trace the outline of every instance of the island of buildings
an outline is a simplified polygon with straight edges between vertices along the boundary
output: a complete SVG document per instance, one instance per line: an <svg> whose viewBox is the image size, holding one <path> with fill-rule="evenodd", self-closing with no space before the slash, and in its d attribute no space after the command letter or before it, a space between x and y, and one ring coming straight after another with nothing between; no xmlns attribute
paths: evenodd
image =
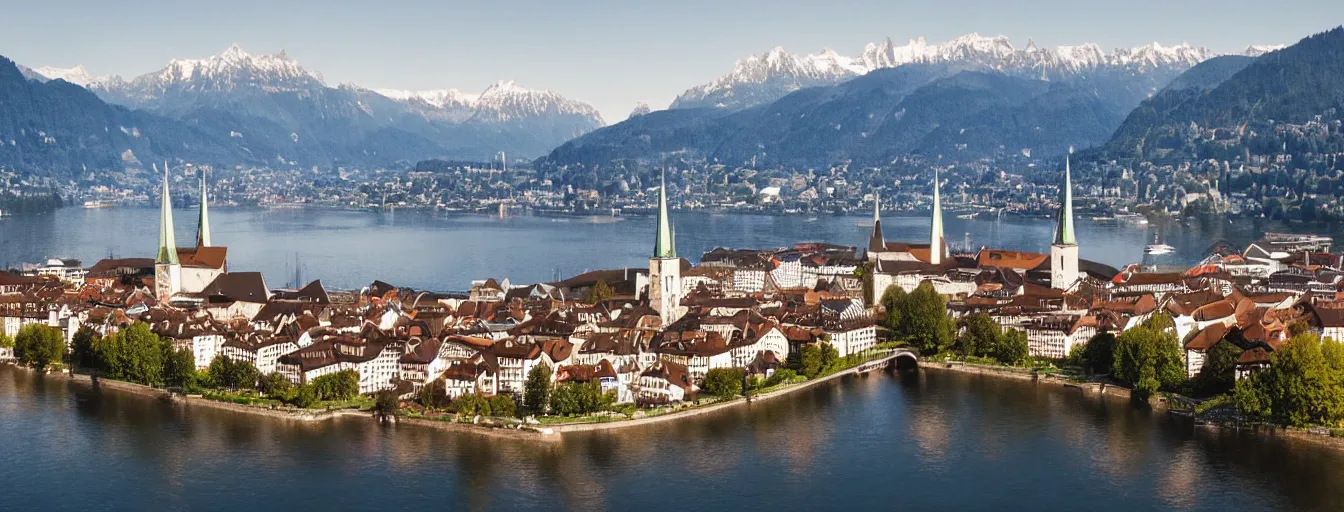
<svg viewBox="0 0 1344 512"><path fill-rule="evenodd" d="M1161 311L1173 316L1190 374L1198 372L1206 352L1219 343L1233 343L1241 353L1238 377L1266 366L1271 352L1287 339L1287 323L1300 321L1328 337L1344 335L1344 302L1335 300L1344 280L1328 238L1272 235L1240 252L1221 246L1194 268L1165 273L1115 268L1081 259L1074 227L1070 169L1066 160L1053 242L1047 254L981 248L972 252L953 252L943 233L940 183L934 174L930 238L920 243L891 242L882 235L880 199L875 198L873 231L865 249L810 242L767 250L712 249L694 266L677 254L664 185L659 187L657 230L647 270L598 270L557 282L516 285L507 279L474 281L469 293L449 294L408 289L377 281L359 292L327 291L319 280L293 289L270 289L259 273L229 271L226 247L214 245L210 232L203 173L196 244L180 248L174 238L168 172L165 167L161 196L159 248L154 258L103 259L86 270L78 261L53 259L18 273L0 273L0 315L5 333L13 337L24 324L41 323L61 329L68 340L83 326L107 335L138 320L193 354L197 368L206 368L217 355L250 362L263 374L278 372L297 384L343 370L355 370L363 394L391 388L408 397L431 381L441 382L449 397L471 392L520 395L530 369L545 363L557 381L598 381L604 391L616 391L619 403L660 404L690 399L710 369L742 368L753 374L771 374L808 344L830 344L840 356L867 352L879 342L880 295L893 285L910 291L927 282L946 298L953 317L982 311L1005 327L1025 331L1031 355L1058 359L1099 331L1123 332Z"/></svg>

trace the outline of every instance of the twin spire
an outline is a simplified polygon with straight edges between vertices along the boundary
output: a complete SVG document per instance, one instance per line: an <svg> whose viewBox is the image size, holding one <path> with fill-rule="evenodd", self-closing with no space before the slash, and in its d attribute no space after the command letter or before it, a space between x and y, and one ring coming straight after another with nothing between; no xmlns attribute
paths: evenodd
<svg viewBox="0 0 1344 512"><path fill-rule="evenodd" d="M668 213L666 189L665 170L661 178L659 194L659 206L657 230L653 258L676 258L675 239L673 231L671 227Z"/></svg>
<svg viewBox="0 0 1344 512"><path fill-rule="evenodd" d="M168 165L165 161L161 198L159 246L155 261L159 264L180 264L177 252L172 215L172 206L169 189ZM207 190L205 172L201 170L201 201L198 222L197 247L207 247L211 245L207 205Z"/></svg>
<svg viewBox="0 0 1344 512"><path fill-rule="evenodd" d="M931 240L929 256L929 263L936 265L941 264L946 250L940 199L940 181L937 167L935 167L933 190L933 196L931 230Z"/></svg>

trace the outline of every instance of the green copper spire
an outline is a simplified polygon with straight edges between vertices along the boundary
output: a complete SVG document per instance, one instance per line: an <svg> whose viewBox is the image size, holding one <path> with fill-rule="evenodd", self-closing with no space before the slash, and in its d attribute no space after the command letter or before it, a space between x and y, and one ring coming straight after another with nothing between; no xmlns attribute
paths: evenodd
<svg viewBox="0 0 1344 512"><path fill-rule="evenodd" d="M166 161L161 196L161 212L160 227L159 248L155 263L164 264L179 264L175 241L169 192L168 169Z"/></svg>
<svg viewBox="0 0 1344 512"><path fill-rule="evenodd" d="M670 225L667 203L665 171L661 181L659 196L659 206L657 235L655 244L653 258L676 258L674 238Z"/></svg>
<svg viewBox="0 0 1344 512"><path fill-rule="evenodd" d="M933 194L932 216L931 229L930 263L936 264L940 264L945 249L943 243L944 235L939 188L940 188L938 169L935 167Z"/></svg>
<svg viewBox="0 0 1344 512"><path fill-rule="evenodd" d="M1061 201L1062 205L1057 219L1058 223L1055 232L1055 245L1077 245L1074 228L1072 214L1072 202L1070 169L1069 156L1066 156L1066 164L1064 184L1061 193Z"/></svg>
<svg viewBox="0 0 1344 512"><path fill-rule="evenodd" d="M197 247L207 247L211 245L207 206L207 188L205 170L201 169L201 176L200 193L201 199L198 222Z"/></svg>

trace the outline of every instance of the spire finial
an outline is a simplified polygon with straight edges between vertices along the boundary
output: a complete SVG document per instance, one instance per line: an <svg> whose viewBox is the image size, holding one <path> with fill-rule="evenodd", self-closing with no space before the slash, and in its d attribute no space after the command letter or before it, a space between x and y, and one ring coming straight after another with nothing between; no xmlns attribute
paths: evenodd
<svg viewBox="0 0 1344 512"><path fill-rule="evenodd" d="M940 187L939 170L935 165L934 174L931 228L931 240L929 257L932 264L940 264L946 250L945 244L943 243L944 235L940 196Z"/></svg>
<svg viewBox="0 0 1344 512"><path fill-rule="evenodd" d="M163 264L179 264L179 260L177 255L171 211L171 201L169 191L169 179L167 162L165 161L164 173L161 196L161 210L159 248L156 258L156 263Z"/></svg>
<svg viewBox="0 0 1344 512"><path fill-rule="evenodd" d="M1058 215L1055 233L1055 245L1077 245L1073 223L1072 210L1070 156L1066 155L1066 163L1063 187L1061 191L1061 208ZM1074 149L1070 147L1069 151L1070 155Z"/></svg>
<svg viewBox="0 0 1344 512"><path fill-rule="evenodd" d="M654 254L655 258L676 258L675 247L668 214L666 187L665 168L662 172L659 193L659 208L657 230Z"/></svg>
<svg viewBox="0 0 1344 512"><path fill-rule="evenodd" d="M197 247L207 247L211 246L211 241L208 216L208 191L206 174L206 170L202 167L200 170L200 202L198 222L197 243Z"/></svg>

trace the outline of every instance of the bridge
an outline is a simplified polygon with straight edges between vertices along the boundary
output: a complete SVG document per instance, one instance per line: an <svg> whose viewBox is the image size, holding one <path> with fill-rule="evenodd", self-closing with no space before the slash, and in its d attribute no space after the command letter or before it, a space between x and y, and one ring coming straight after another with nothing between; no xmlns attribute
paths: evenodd
<svg viewBox="0 0 1344 512"><path fill-rule="evenodd" d="M866 362L854 368L855 373L865 373L873 370L882 369L893 367L897 369L913 369L917 368L918 362L918 356L916 352L906 348L897 348L891 350L886 356Z"/></svg>

